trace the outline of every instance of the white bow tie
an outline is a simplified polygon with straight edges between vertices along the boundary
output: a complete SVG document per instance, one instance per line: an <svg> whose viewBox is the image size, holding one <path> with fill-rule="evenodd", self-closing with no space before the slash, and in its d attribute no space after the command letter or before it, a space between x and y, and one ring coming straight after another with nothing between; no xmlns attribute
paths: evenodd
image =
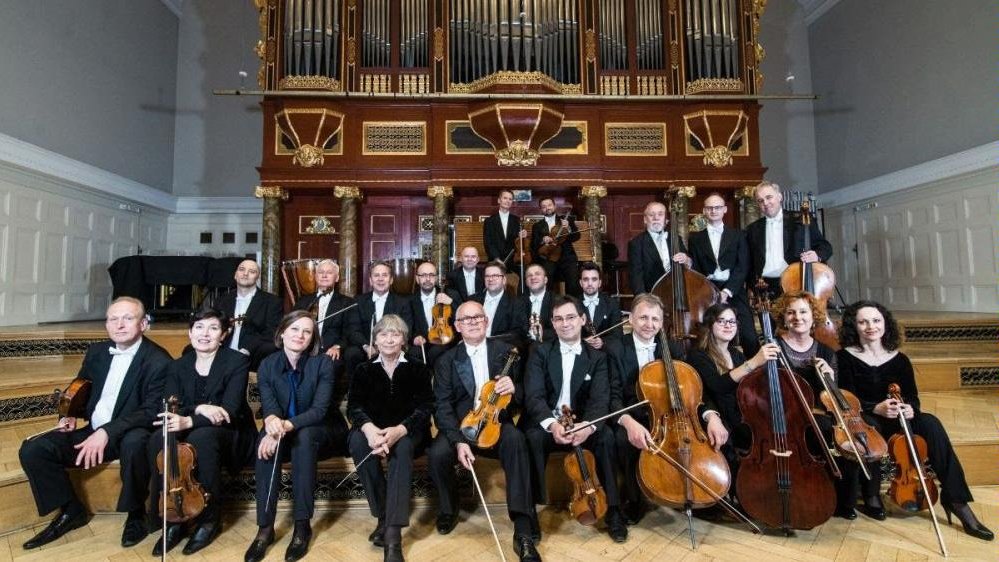
<svg viewBox="0 0 999 562"><path fill-rule="evenodd" d="M421 298L424 302L429 301L434 301L436 297L436 293L432 293L429 295L421 295Z"/></svg>
<svg viewBox="0 0 999 562"><path fill-rule="evenodd" d="M581 354L581 345L579 344L572 345L560 344L560 348L561 354L565 355L571 353L577 355Z"/></svg>
<svg viewBox="0 0 999 562"><path fill-rule="evenodd" d="M653 354L656 348L656 343L650 343L652 344L644 345L640 344L636 344L636 350L641 351L647 352Z"/></svg>
<svg viewBox="0 0 999 562"><path fill-rule="evenodd" d="M717 227L717 228L709 226L707 229L710 233L718 234L722 234L723 232L724 227Z"/></svg>
<svg viewBox="0 0 999 562"><path fill-rule="evenodd" d="M543 296L531 296L529 301L533 304L543 301Z"/></svg>
<svg viewBox="0 0 999 562"><path fill-rule="evenodd" d="M585 296L584 297L584 305L588 307L591 305L597 305L599 302L599 297L600 296L596 295L591 297Z"/></svg>
<svg viewBox="0 0 999 562"><path fill-rule="evenodd" d="M377 303L378 302L384 302L387 298L388 294L387 293L384 295L380 296L373 294L372 296L373 302Z"/></svg>
<svg viewBox="0 0 999 562"><path fill-rule="evenodd" d="M779 216L775 217L766 217L766 221L768 224L781 223L782 223L783 218L782 216Z"/></svg>
<svg viewBox="0 0 999 562"><path fill-rule="evenodd" d="M487 303L491 303L499 301L502 297L504 293L500 293L494 296L487 293L485 298L485 302Z"/></svg>
<svg viewBox="0 0 999 562"><path fill-rule="evenodd" d="M119 355L128 356L134 356L136 352L136 349L132 348L131 349L121 350L114 347L109 348L110 355L115 356L121 356Z"/></svg>

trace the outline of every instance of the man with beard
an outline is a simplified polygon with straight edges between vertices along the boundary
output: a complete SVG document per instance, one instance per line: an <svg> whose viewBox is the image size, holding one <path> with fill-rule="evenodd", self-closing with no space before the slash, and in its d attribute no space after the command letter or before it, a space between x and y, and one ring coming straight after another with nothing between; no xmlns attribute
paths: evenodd
<svg viewBox="0 0 999 562"><path fill-rule="evenodd" d="M598 265L593 262L584 262L580 267L580 283L583 294L583 304L587 311L588 324L584 331L584 341L596 349L602 349L607 339L620 337L622 332L620 326L601 336L596 336L621 322L621 310L617 299L600 290L602 286L601 271ZM587 332L592 328L592 333Z"/></svg>
<svg viewBox="0 0 999 562"><path fill-rule="evenodd" d="M558 281L562 281L565 286L565 293L578 298L581 294L578 279L578 258L572 244L581 238L574 220L570 213L571 209L561 216L556 216L556 208L554 200L550 197L541 198L540 207L545 219L535 223L532 228L531 252L535 262L543 267L548 280L548 287L553 289ZM557 224L563 232L569 233L561 243L561 255L557 261L551 261L543 257L539 252L543 246L549 246L554 243L552 230Z"/></svg>
<svg viewBox="0 0 999 562"><path fill-rule="evenodd" d="M232 320L232 327L223 343L223 345L250 357L250 370L255 371L263 358L276 350L273 341L273 334L282 316L282 309L279 297L256 287L260 272L259 265L253 259L246 259L239 264L235 273L236 290L222 295L217 307Z"/></svg>
<svg viewBox="0 0 999 562"><path fill-rule="evenodd" d="M668 222L666 206L662 203L654 201L646 205L643 215L646 230L629 241L628 246L629 281L634 295L651 292L661 277L671 271L673 262L690 265L690 259L687 255L683 240L669 240L669 234L665 229Z"/></svg>
<svg viewBox="0 0 999 562"><path fill-rule="evenodd" d="M420 291L410 301L411 315L413 319L412 332L412 346L407 354L411 360L418 361L432 367L439 356L455 343L456 339L443 343L436 344L429 341L428 337L429 329L434 326L433 317L433 311L437 304L452 306L452 311L456 309L460 301L459 294L450 288L440 292L437 287L437 271L435 265L430 262L424 262L418 266L416 276ZM452 315L449 322L452 332L454 331L454 315Z"/></svg>

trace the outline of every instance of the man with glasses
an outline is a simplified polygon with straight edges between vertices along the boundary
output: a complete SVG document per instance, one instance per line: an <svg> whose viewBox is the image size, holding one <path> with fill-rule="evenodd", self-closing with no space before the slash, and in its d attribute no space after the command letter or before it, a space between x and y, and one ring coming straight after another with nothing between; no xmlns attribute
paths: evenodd
<svg viewBox="0 0 999 562"><path fill-rule="evenodd" d="M520 421L525 432L531 452L535 502L547 504L545 473L548 456L552 450L570 451L577 445L593 451L600 481L605 490L608 508L605 520L610 537L616 542L625 542L628 532L621 511L615 472L614 432L602 421L569 435L558 421L564 404L570 407L579 426L609 413L611 389L607 357L603 352L581 344L581 335L586 312L581 302L568 296L554 300L552 312L552 320L557 337L535 347L528 361L525 376L525 409Z"/></svg>
<svg viewBox="0 0 999 562"><path fill-rule="evenodd" d="M489 321L486 328L487 337L494 338L499 337L511 344L520 347L527 336L522 327L526 325L526 320L521 320L519 308L515 303L515 298L506 288L506 269L501 261L490 262L485 268L484 273L485 292L472 297L474 301L482 304Z"/></svg>
<svg viewBox="0 0 999 562"><path fill-rule="evenodd" d="M719 289L721 302L733 304L739 319L739 338L744 351L750 356L754 356L759 346L753 315L750 310L745 285L746 276L750 267L750 259L748 246L744 233L739 229L726 226L723 221L727 208L724 198L718 193L711 193L705 198L703 212L708 224L706 229L690 234L688 246L693 270L705 275Z"/></svg>
<svg viewBox="0 0 999 562"><path fill-rule="evenodd" d="M437 284L438 277L436 267L432 262L423 262L418 266L416 275L419 291L410 301L410 312L413 322L411 328L413 336L412 341L412 346L407 354L410 360L422 362L432 367L437 358L454 343L454 339L446 344L437 344L429 342L428 333L433 324L433 310L436 305L449 305L454 308L459 304L460 298L457 292L449 288L442 291L438 291ZM454 328L454 315L452 314L449 325Z"/></svg>
<svg viewBox="0 0 999 562"><path fill-rule="evenodd" d="M446 278L449 287L457 291L461 303L471 300L473 296L482 293L485 289L483 268L478 267L479 254L476 248L469 246L461 250L459 266L448 273Z"/></svg>
<svg viewBox="0 0 999 562"><path fill-rule="evenodd" d="M482 305L474 301L465 303L458 307L455 320L456 329L462 336L462 343L446 351L436 365L434 383L436 401L435 424L439 431L428 452L429 472L438 490L439 498L436 526L440 534L449 534L458 523L454 463L458 462L471 471L478 454L491 458L498 458L505 473L508 514L514 526L514 549L522 561L541 561L534 544L541 537L530 485L530 459L525 436L512 422L511 411L519 408L523 398L519 361L505 376L500 376L514 347L504 342L486 339L489 320ZM495 449L482 449L463 435L460 429L463 418L480 405L483 385L494 379L496 394L511 397L511 403L500 415L500 437Z"/></svg>
<svg viewBox="0 0 999 562"><path fill-rule="evenodd" d="M600 290L602 286L601 271L599 266L593 262L585 262L580 265L580 283L583 293L583 304L587 311L587 318L589 322L587 330L592 329L592 333L584 332L584 341L596 349L603 349L606 339L620 337L622 332L620 328L616 328L601 336L596 335L610 329L621 321L621 310L617 299Z"/></svg>
<svg viewBox="0 0 999 562"><path fill-rule="evenodd" d="M634 295L652 291L660 279L671 270L673 262L690 266L690 259L687 255L683 240L669 240L669 233L665 230L668 223L666 206L662 203L654 201L647 204L643 213L643 221L647 229L629 241L628 248L629 281Z"/></svg>
<svg viewBox="0 0 999 562"><path fill-rule="evenodd" d="M554 338L554 329L551 323L551 309L554 296L548 289L548 280L544 268L538 264L532 264L525 271L525 279L528 292L518 297L519 317L524 323L521 328L533 342L548 341Z"/></svg>

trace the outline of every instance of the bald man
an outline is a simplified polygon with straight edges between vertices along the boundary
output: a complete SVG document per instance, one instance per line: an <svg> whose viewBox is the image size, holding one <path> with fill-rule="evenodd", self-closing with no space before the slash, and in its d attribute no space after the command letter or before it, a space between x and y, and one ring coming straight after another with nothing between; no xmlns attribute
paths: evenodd
<svg viewBox="0 0 999 562"><path fill-rule="evenodd" d="M461 302L469 301L476 295L484 292L485 286L483 269L477 266L480 260L478 250L474 247L469 246L462 249L460 256L459 266L447 274L448 287L457 291Z"/></svg>
<svg viewBox="0 0 999 562"><path fill-rule="evenodd" d="M683 240L670 240L666 228L668 221L666 206L662 203L654 201L647 204L643 213L643 221L647 229L629 241L628 248L629 281L634 295L651 292L661 277L672 269L673 263L680 263L690 266L690 261Z"/></svg>
<svg viewBox="0 0 999 562"><path fill-rule="evenodd" d="M274 333L283 313L280 298L257 287L260 271L259 265L252 258L240 262L234 275L237 290L224 294L219 301L218 308L235 321L232 328L224 341L223 345L250 357L250 370L255 371L262 359L276 350L273 341Z"/></svg>

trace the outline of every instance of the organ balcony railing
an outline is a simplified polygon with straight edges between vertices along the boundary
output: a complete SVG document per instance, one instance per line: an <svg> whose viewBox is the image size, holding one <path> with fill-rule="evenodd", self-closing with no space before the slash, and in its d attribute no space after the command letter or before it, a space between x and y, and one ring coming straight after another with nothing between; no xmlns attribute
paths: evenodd
<svg viewBox="0 0 999 562"><path fill-rule="evenodd" d="M730 94L752 95L760 92L763 77L758 68L765 53L758 42L760 19L768 0L253 0L260 13L261 38L256 50L262 61L258 79L263 90L317 90L408 94L504 91L538 91L560 95L652 96L657 95Z"/></svg>

